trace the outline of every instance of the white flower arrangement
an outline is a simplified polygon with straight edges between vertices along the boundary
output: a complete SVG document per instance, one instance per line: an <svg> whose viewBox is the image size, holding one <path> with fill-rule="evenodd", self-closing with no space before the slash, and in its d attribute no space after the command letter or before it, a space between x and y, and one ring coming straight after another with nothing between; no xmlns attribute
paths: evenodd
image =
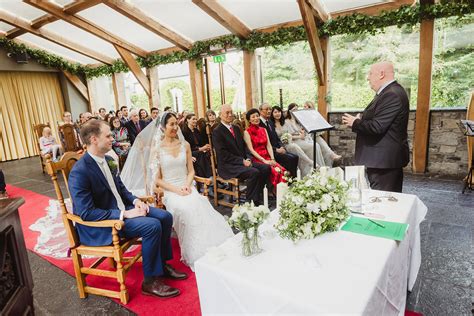
<svg viewBox="0 0 474 316"><path fill-rule="evenodd" d="M283 144L291 144L292 142L292 135L289 133L283 133L280 138L280 140L281 140Z"/></svg>
<svg viewBox="0 0 474 316"><path fill-rule="evenodd" d="M293 181L285 197L281 202L279 211L280 215L279 220L275 226L281 237L296 241L302 239L311 239L326 232L337 230L341 222L345 220L350 214L349 208L346 206L348 185L345 181L340 181L333 177L322 176L319 172L315 171L298 181Z"/></svg>
<svg viewBox="0 0 474 316"><path fill-rule="evenodd" d="M241 205L237 205L233 207L231 216L228 221L231 226L242 231L244 231L256 226L258 226L270 215L270 210L265 205L255 206L252 201L251 203L245 203Z"/></svg>

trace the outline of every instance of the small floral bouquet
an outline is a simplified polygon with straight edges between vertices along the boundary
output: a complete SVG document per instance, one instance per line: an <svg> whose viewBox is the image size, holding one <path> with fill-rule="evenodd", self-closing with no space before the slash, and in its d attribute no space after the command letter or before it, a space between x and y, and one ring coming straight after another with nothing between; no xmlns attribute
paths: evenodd
<svg viewBox="0 0 474 316"><path fill-rule="evenodd" d="M315 171L302 179L297 181L293 180L289 189L279 208L280 217L275 227L282 238L290 239L296 242L301 239L311 239L323 233L337 230L341 222L348 218L350 212L347 206L346 207L348 186L345 181L340 181L333 177L322 176L319 172Z"/></svg>
<svg viewBox="0 0 474 316"><path fill-rule="evenodd" d="M116 160L111 159L106 161L108 162L107 163L112 174L113 175L117 175L118 173L118 167L115 161Z"/></svg>
<svg viewBox="0 0 474 316"><path fill-rule="evenodd" d="M289 133L283 133L280 138L280 140L281 140L283 144L291 144L292 140L292 135Z"/></svg>
<svg viewBox="0 0 474 316"><path fill-rule="evenodd" d="M245 203L241 205L236 205L232 210L232 214L228 221L231 227L233 227L241 231L243 236L242 243L242 252L245 257L261 251L258 245L258 228L270 214L270 210L265 205L256 206L252 203ZM250 240L249 231L253 229L253 236L252 241Z"/></svg>

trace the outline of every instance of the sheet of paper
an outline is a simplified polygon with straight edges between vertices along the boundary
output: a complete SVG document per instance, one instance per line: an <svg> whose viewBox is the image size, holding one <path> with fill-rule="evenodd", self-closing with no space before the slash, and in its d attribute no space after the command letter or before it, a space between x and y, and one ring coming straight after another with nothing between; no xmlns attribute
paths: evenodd
<svg viewBox="0 0 474 316"><path fill-rule="evenodd" d="M342 230L362 234L383 238L401 241L405 238L406 232L408 228L408 224L378 220L374 220L372 221L367 218L356 216L352 216L347 222L341 229ZM377 225L377 223L381 225Z"/></svg>

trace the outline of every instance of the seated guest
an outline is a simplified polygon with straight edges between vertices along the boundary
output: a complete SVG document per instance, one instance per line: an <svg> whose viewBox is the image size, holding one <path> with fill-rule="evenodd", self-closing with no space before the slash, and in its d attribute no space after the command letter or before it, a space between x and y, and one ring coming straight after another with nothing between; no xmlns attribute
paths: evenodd
<svg viewBox="0 0 474 316"><path fill-rule="evenodd" d="M252 201L258 206L260 202L260 197L267 180L269 178L271 166L257 162L253 163L247 153L246 147L240 129L236 126L232 125L233 115L231 105L226 104L222 106L220 113L221 123L213 130L212 135L213 144L216 152L217 164L217 168L219 176L225 179L238 178L246 181L247 188L246 199L248 202Z"/></svg>
<svg viewBox="0 0 474 316"><path fill-rule="evenodd" d="M270 120L271 114L271 108L268 103L264 103L259 107L260 113L260 126L266 128L268 136L271 143L276 161L287 169L294 178L297 172L298 160L299 160L298 156L287 152L286 151L281 141L276 133L275 128Z"/></svg>
<svg viewBox="0 0 474 316"><path fill-rule="evenodd" d="M98 114L98 118L103 120L106 121L106 109L102 107L100 109L99 107Z"/></svg>
<svg viewBox="0 0 474 316"><path fill-rule="evenodd" d="M147 126L146 122L139 119L138 111L134 109L133 108L130 112L130 121L128 121L125 125L128 131L128 136L132 146L137 136L141 131L143 129Z"/></svg>
<svg viewBox="0 0 474 316"><path fill-rule="evenodd" d="M181 112L178 116L178 124L183 131L183 127L184 128L187 115L189 114L188 111L185 110Z"/></svg>
<svg viewBox="0 0 474 316"><path fill-rule="evenodd" d="M84 125L81 130L81 135L87 147L87 153L74 165L69 177L69 188L73 204L73 213L85 221L123 220L125 224L123 229L119 231L120 236L128 238L137 237L142 237L142 252L144 279L141 290L143 294L161 297L171 297L179 295L179 290L166 285L163 278L184 279L188 276L175 270L165 262L172 259L172 250L170 238L173 219L169 212L149 206L130 193L115 172L107 165L111 158L105 155L112 147L112 136L109 126L101 120L92 120ZM106 246L112 243L111 228L91 227L78 224L75 227L82 244L92 246Z"/></svg>
<svg viewBox="0 0 474 316"><path fill-rule="evenodd" d="M51 153L53 158L53 161L58 161L61 153L61 146L56 142L55 138L52 134L51 130L48 126L43 129L42 135L43 135L39 140L41 152L42 155L45 155Z"/></svg>
<svg viewBox="0 0 474 316"><path fill-rule="evenodd" d="M114 138L113 142L112 147L115 153L120 157L126 157L131 146L131 144L128 138L128 132L126 128L121 126L120 120L117 116L110 119L110 126L113 138Z"/></svg>
<svg viewBox="0 0 474 316"><path fill-rule="evenodd" d="M336 163L341 161L342 157L334 152L329 146L325 140L321 136L321 134L317 134L316 142L320 146L322 155L323 155L325 163L324 165L328 166L332 166ZM287 118L290 118L294 122L299 125L292 117L291 112L297 110L297 106L295 103L296 107L292 106L294 103L289 105L287 113ZM310 101L306 101L304 104L304 109L315 109L314 103Z"/></svg>
<svg viewBox="0 0 474 316"><path fill-rule="evenodd" d="M123 106L119 108L122 114L121 119L122 126L126 126L124 125L130 120L129 118L129 114L127 106Z"/></svg>
<svg viewBox="0 0 474 316"><path fill-rule="evenodd" d="M80 113L77 120L76 119L76 124L80 127L81 124L82 126L82 121L83 113Z"/></svg>
<svg viewBox="0 0 474 316"><path fill-rule="evenodd" d="M201 135L197 127L197 117L193 114L188 114L185 119L185 123L182 130L185 140L190 144L193 160L193 164L196 175L202 177L208 178L212 176L211 164L209 151L211 149L209 144L203 142Z"/></svg>
<svg viewBox="0 0 474 316"><path fill-rule="evenodd" d="M206 121L209 125L211 129L211 131L215 128L217 124L216 117L217 117L215 112L214 111L209 109L206 113Z"/></svg>
<svg viewBox="0 0 474 316"><path fill-rule="evenodd" d="M6 184L4 174L2 170L0 168L0 199L5 199L9 198L8 194L6 190Z"/></svg>
<svg viewBox="0 0 474 316"><path fill-rule="evenodd" d="M74 133L76 141L76 145L77 149L82 147L82 142L80 138L80 136L79 127L73 122L71 113L69 112L64 112L63 117L63 122L59 125L62 126L65 124L69 124L74 125ZM64 134L60 129L59 134L61 143L65 149L65 143Z"/></svg>
<svg viewBox="0 0 474 316"><path fill-rule="evenodd" d="M207 122L205 118L199 118L201 119L197 120L197 128L199 132L200 136L200 142L203 144L209 144L209 140L206 129L207 125ZM212 134L212 129L211 132Z"/></svg>
<svg viewBox="0 0 474 316"><path fill-rule="evenodd" d="M264 127L260 127L260 117L259 110L255 109L250 109L246 114L246 118L249 123L249 127L244 131L244 140L252 156L252 163L262 163L271 166L270 180L275 190L276 190L276 185L281 182L286 182L283 178L286 169L275 161L273 149L266 130Z"/></svg>
<svg viewBox="0 0 474 316"><path fill-rule="evenodd" d="M286 150L291 153L298 155L299 159L298 166L303 177L311 172L314 165L313 159L314 155L312 142L306 141L304 133L301 128L289 120L285 120L282 109L278 106L273 106L271 114L271 121L274 125L277 134L282 140L282 136L286 134L289 138L286 143L282 141ZM318 144L316 144L316 162L317 166L325 166L324 161Z"/></svg>
<svg viewBox="0 0 474 316"><path fill-rule="evenodd" d="M147 111L144 109L140 109L139 112L139 116L140 120L144 121L148 126L148 124L151 120L149 116Z"/></svg>
<svg viewBox="0 0 474 316"><path fill-rule="evenodd" d="M151 120L156 120L159 116L159 109L155 107L152 107L150 110L151 115L150 113Z"/></svg>
<svg viewBox="0 0 474 316"><path fill-rule="evenodd" d="M82 125L88 121L93 117L91 113L89 112L85 112L82 114L81 121L81 125Z"/></svg>
<svg viewBox="0 0 474 316"><path fill-rule="evenodd" d="M122 123L123 114L121 110L117 110L116 113L116 115L119 119L122 127L123 126L125 125Z"/></svg>

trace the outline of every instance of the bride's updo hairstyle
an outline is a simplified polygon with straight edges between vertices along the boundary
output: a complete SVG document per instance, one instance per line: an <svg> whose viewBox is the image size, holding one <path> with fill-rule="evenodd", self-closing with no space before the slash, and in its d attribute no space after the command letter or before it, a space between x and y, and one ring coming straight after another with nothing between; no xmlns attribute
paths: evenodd
<svg viewBox="0 0 474 316"><path fill-rule="evenodd" d="M166 127L167 124L170 118L173 117L177 119L177 117L174 113L170 112L165 112L162 117L160 123L160 128L163 130L161 131L165 131Z"/></svg>

